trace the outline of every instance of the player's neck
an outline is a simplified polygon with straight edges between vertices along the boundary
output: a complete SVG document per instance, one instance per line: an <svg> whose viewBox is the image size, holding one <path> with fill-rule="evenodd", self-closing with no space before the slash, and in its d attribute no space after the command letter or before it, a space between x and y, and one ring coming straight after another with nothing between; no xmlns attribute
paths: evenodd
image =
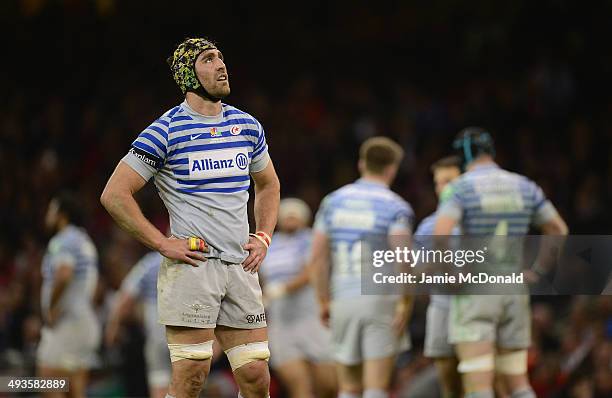
<svg viewBox="0 0 612 398"><path fill-rule="evenodd" d="M57 229L56 227L57 233L58 233L65 229L69 224L68 220L64 218L62 218L57 221Z"/></svg>
<svg viewBox="0 0 612 398"><path fill-rule="evenodd" d="M486 155L478 158L472 162L467 166L466 170L469 171L473 170L475 167L487 165L496 164L495 163L492 157L488 155Z"/></svg>
<svg viewBox="0 0 612 398"><path fill-rule="evenodd" d="M208 99L202 97L192 92L186 92L186 98L187 104L196 112L202 115L207 116L215 116L219 114L222 109L222 105L221 101L212 102Z"/></svg>
<svg viewBox="0 0 612 398"><path fill-rule="evenodd" d="M385 176L377 175L368 173L364 173L363 175L362 173L361 179L365 181L383 184L388 187L390 186L390 182L388 180Z"/></svg>

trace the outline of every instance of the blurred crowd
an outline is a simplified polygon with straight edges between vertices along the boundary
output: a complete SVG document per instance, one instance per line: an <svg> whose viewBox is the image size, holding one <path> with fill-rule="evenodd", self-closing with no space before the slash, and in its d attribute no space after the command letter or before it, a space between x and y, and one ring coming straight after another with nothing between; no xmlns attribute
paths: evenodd
<svg viewBox="0 0 612 398"><path fill-rule="evenodd" d="M612 102L606 95L612 87L612 61L603 40L612 28L605 18L612 10L610 3L590 7L558 1L519 1L493 6L485 1L470 2L474 8L465 10L452 1L418 2L390 2L388 7L373 8L365 2L307 2L288 5L253 5L231 0L213 10L206 2L181 2L180 7L149 2L25 0L0 4L5 40L0 109L0 337L0 374L30 371L40 329L39 299L41 258L49 237L42 225L49 198L61 188L76 191L88 216L85 225L99 247L101 278L95 301L104 319L110 298L131 266L143 255L145 249L117 228L97 200L108 177L139 131L181 99L164 61L176 43L188 35L209 35L218 41L227 63L233 92L227 102L254 115L262 122L284 195L302 197L315 210L324 194L356 178L357 147L367 137L386 134L400 142L408 154L393 188L411 203L419 221L437 206L428 166L449 152L452 137L463 127L477 124L490 130L497 143L497 161L505 168L525 174L538 182L566 219L573 234L605 234L610 232L612 188ZM530 358L532 380L538 396L586 398L612 396L612 296L594 297L550 297L533 300L533 345ZM133 348L119 361L116 352L101 352L99 383L114 380L134 397L145 387L144 376L121 377L120 368L136 370L143 353ZM417 346L398 374L400 390L412 389L430 365L419 353L419 339L424 329L423 305L418 307L411 327ZM167 215L154 189L149 187L138 195L144 212L163 231L167 226ZM137 347L142 341L136 316L125 334L124 347Z"/></svg>

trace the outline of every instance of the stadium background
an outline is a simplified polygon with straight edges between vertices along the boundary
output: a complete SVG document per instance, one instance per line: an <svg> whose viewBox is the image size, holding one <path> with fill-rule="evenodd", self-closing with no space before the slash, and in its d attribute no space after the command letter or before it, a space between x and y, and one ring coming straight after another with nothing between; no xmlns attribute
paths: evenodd
<svg viewBox="0 0 612 398"><path fill-rule="evenodd" d="M457 1L318 1L275 3L227 1L217 3L188 1L168 2L97 0L23 0L1 2L2 55L0 127L0 375L30 371L40 327L39 314L40 262L47 241L42 222L49 198L60 188L76 190L88 215L86 225L101 252L101 282L95 299L103 318L109 297L131 266L146 250L117 229L97 200L106 180L137 134L152 120L182 99L165 62L174 45L188 35L208 35L219 42L226 59L233 93L226 101L253 114L262 122L282 185L282 194L303 197L315 210L324 194L356 178L356 154L359 143L371 135L384 134L400 142L408 154L393 188L412 204L419 220L436 208L428 165L447 153L453 134L466 125L483 125L496 137L500 165L526 175L539 182L569 223L571 234L610 232L612 188L612 62L607 38L612 37L612 2L516 1L509 2L471 1L469 7ZM539 397L600 397L612 395L612 296L539 298L534 301L534 342L530 358L531 377ZM127 324L121 350L101 350L103 361L93 380L99 393L121 388L126 396L144 395L145 388L138 317ZM413 387L429 366L419 353L424 327L423 310L426 298L422 297L411 327L417 348L403 364L397 382L400 390ZM145 211L161 229L167 224L165 211L153 188L138 195Z"/></svg>

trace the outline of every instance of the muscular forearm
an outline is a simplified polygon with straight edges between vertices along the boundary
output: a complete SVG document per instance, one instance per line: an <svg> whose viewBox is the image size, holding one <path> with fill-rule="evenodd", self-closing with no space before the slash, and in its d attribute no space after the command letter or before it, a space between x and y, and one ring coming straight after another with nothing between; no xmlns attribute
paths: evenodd
<svg viewBox="0 0 612 398"><path fill-rule="evenodd" d="M68 284L69 280L65 279L61 279L55 281L53 285L51 296L49 311L54 311L60 300Z"/></svg>
<svg viewBox="0 0 612 398"><path fill-rule="evenodd" d="M312 281L315 288L316 294L318 299L320 303L325 303L329 302L330 298L329 283L329 263L328 258L322 256L314 259L311 266L312 274Z"/></svg>
<svg viewBox="0 0 612 398"><path fill-rule="evenodd" d="M278 209L280 200L280 187L278 182L270 182L262 186L255 186L255 200L254 207L256 226L256 231L262 231L271 236L273 233L277 220Z"/></svg>
<svg viewBox="0 0 612 398"><path fill-rule="evenodd" d="M166 238L163 234L145 218L137 203L132 195L128 193L121 193L105 192L101 199L103 205L119 226L148 247L154 250L159 250L162 242Z"/></svg>

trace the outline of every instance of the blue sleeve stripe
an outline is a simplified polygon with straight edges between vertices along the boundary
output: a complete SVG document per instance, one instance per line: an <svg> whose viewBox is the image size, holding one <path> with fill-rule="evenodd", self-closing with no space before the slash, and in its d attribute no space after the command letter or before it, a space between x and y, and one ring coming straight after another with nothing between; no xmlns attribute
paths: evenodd
<svg viewBox="0 0 612 398"><path fill-rule="evenodd" d="M241 182L250 180L249 175L245 175L241 176L221 177L215 178L195 180L191 180L177 179L177 183L184 185L199 185L217 183Z"/></svg>
<svg viewBox="0 0 612 398"><path fill-rule="evenodd" d="M168 139L168 133L163 129L153 125L152 125L147 128L158 133L167 141Z"/></svg>
<svg viewBox="0 0 612 398"><path fill-rule="evenodd" d="M170 123L169 121L159 118L160 119L158 119L153 123L158 123L166 127L169 127Z"/></svg>
<svg viewBox="0 0 612 398"><path fill-rule="evenodd" d="M253 158L255 158L257 157L267 149L267 145L263 145L259 150L253 152Z"/></svg>
<svg viewBox="0 0 612 398"><path fill-rule="evenodd" d="M546 200L548 199L544 198L539 201L541 202L539 202L534 206L534 210L537 210L548 201Z"/></svg>
<svg viewBox="0 0 612 398"><path fill-rule="evenodd" d="M187 165L189 162L188 158L182 158L178 159L172 159L167 161L166 163L169 165Z"/></svg>
<svg viewBox="0 0 612 398"><path fill-rule="evenodd" d="M175 156L173 155L184 153L213 150L218 149L234 148L245 147L251 147L253 144L249 141L240 141L236 142L227 142L211 144L195 145L183 148L173 150L168 153L168 157Z"/></svg>
<svg viewBox="0 0 612 398"><path fill-rule="evenodd" d="M164 155L168 152L164 144L157 139L156 137L149 133L144 132L140 134L139 138L145 138L152 142L162 151Z"/></svg>
<svg viewBox="0 0 612 398"><path fill-rule="evenodd" d="M157 157L160 157L160 154L152 147L139 141L134 141L132 145L149 153Z"/></svg>
<svg viewBox="0 0 612 398"><path fill-rule="evenodd" d="M194 189L190 189L182 188L176 190L183 193L204 193L208 192L213 193L232 193L237 192L244 191L248 190L250 185L245 186L226 188L216 188Z"/></svg>
<svg viewBox="0 0 612 398"><path fill-rule="evenodd" d="M168 112L168 114L164 116L167 116L171 118L179 111L181 107L180 106L176 106Z"/></svg>
<svg viewBox="0 0 612 398"><path fill-rule="evenodd" d="M172 170L175 175L189 175L189 170L187 169L174 169Z"/></svg>

